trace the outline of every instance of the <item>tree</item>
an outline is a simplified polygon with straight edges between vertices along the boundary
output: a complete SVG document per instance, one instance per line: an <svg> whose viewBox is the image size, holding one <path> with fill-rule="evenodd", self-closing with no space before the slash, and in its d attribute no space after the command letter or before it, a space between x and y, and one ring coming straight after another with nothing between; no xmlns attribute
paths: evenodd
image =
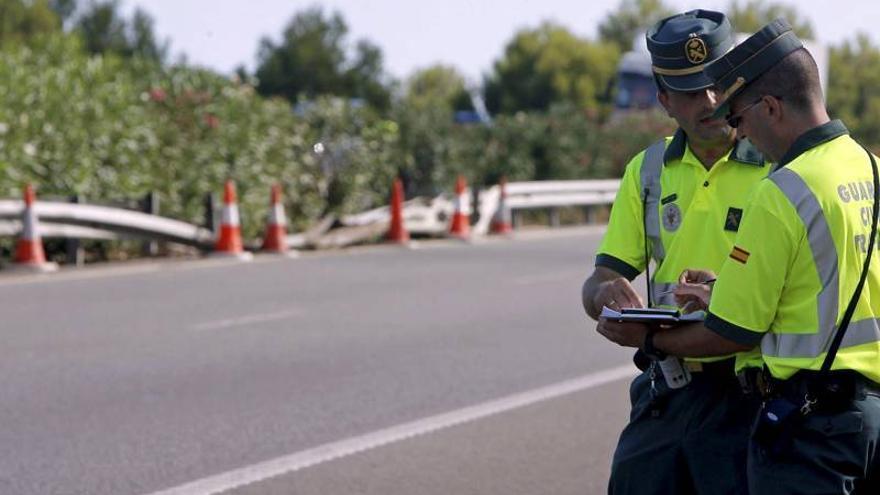
<svg viewBox="0 0 880 495"><path fill-rule="evenodd" d="M383 55L380 48L366 40L362 40L357 43L355 60L342 76L346 84L346 90L347 94L363 98L376 108L385 109L390 106L390 93L382 82L384 77L383 70Z"/></svg>
<svg viewBox="0 0 880 495"><path fill-rule="evenodd" d="M77 0L49 0L49 6L55 13L58 17L63 27L72 18L77 8Z"/></svg>
<svg viewBox="0 0 880 495"><path fill-rule="evenodd" d="M447 111L456 109L463 96L468 96L464 77L452 66L435 65L424 69L420 70L411 75L405 84L404 102L408 107L418 110L424 110L432 108L441 108Z"/></svg>
<svg viewBox="0 0 880 495"><path fill-rule="evenodd" d="M739 0L733 0L727 10L728 16L736 32L754 33L770 22L780 17L786 19L792 26L797 35L805 39L814 39L814 31L810 22L802 17L794 6L772 3L767 3L763 0L748 0L741 4Z"/></svg>
<svg viewBox="0 0 880 495"><path fill-rule="evenodd" d="M326 17L320 6L295 14L282 33L281 41L277 43L268 38L263 38L260 43L256 76L259 82L257 88L261 94L282 96L294 103L301 96L312 99L320 95L333 95L364 99L377 108L386 110L391 96L382 81L383 75L382 54L378 47L367 41L357 43L355 59L348 62L346 54L346 37L349 29L338 11Z"/></svg>
<svg viewBox="0 0 880 495"><path fill-rule="evenodd" d="M28 1L24 0L1 0L0 5L0 44L28 42L42 35L59 31L61 26L59 19L45 0Z"/></svg>
<svg viewBox="0 0 880 495"><path fill-rule="evenodd" d="M139 8L135 10L128 32L129 46L129 52L134 56L157 61L161 63L165 61L168 51L168 42L158 40L155 34L154 27L154 21L152 17L144 11Z"/></svg>
<svg viewBox="0 0 880 495"><path fill-rule="evenodd" d="M545 23L536 29L519 31L508 45L502 58L495 63L493 72L486 84L485 97L489 111L509 113L525 110L547 110L554 102L568 102L579 108L596 109L607 100L608 89L619 57L619 50L612 44L591 42L577 37L563 27L552 23Z"/></svg>
<svg viewBox="0 0 880 495"><path fill-rule="evenodd" d="M118 2L114 0L101 3L93 3L87 9L76 21L77 29L84 41L85 47L90 53L99 54L108 52L125 53L128 48L128 41L126 37L126 23L118 11Z"/></svg>
<svg viewBox="0 0 880 495"><path fill-rule="evenodd" d="M856 138L871 146L880 146L880 96L875 88L880 87L880 49L874 45L866 34L859 34L853 42L848 41L839 46L830 48L829 60L830 78L827 99L829 111L833 117L842 119L851 130Z"/></svg>
<svg viewBox="0 0 880 495"><path fill-rule="evenodd" d="M399 125L400 140L399 172L403 178L408 195L421 194L432 195L440 191L439 187L455 170L454 158L451 152L454 146L461 143L454 131L454 111L462 95L466 95L465 78L451 66L435 65L413 73L403 84L403 96L393 110L393 118Z"/></svg>
<svg viewBox="0 0 880 495"><path fill-rule="evenodd" d="M651 26L658 21L673 14L672 10L660 0L622 0L617 10L608 14L599 25L599 37L602 41L615 44L621 52L626 52L632 49L634 38L644 32Z"/></svg>
<svg viewBox="0 0 880 495"><path fill-rule="evenodd" d="M119 12L119 0L108 0L90 3L86 10L75 20L75 29L83 39L87 51L94 54L112 53L125 57L138 57L163 63L169 50L167 41L159 41L154 32L154 22L151 16L141 9L136 10L131 21L126 20Z"/></svg>

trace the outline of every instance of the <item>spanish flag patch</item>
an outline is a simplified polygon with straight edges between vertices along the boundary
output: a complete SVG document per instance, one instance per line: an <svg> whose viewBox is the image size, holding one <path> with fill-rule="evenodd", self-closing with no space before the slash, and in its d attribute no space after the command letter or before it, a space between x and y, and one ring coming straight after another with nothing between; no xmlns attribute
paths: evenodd
<svg viewBox="0 0 880 495"><path fill-rule="evenodd" d="M745 264L750 256L749 252L737 246L734 246L732 251L729 256L730 258L743 264Z"/></svg>

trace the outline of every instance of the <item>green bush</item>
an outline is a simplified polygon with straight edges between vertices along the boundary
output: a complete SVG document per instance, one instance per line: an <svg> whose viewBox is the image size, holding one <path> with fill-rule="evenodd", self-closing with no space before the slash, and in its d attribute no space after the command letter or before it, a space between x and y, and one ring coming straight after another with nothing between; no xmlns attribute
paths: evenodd
<svg viewBox="0 0 880 495"><path fill-rule="evenodd" d="M292 224L302 229L323 214L352 212L384 202L395 167L391 158L397 138L397 125L340 100L319 99L297 115L285 100L260 98L249 85L231 81L209 71L179 66L164 68L148 60L86 55L75 37L57 35L30 46L7 47L0 54L0 192L7 197L18 197L23 182L34 182L44 196L84 195L91 203L143 196L151 190L161 193L161 214L195 223L202 223L204 194L221 192L225 178L237 180L245 236L257 237L263 226L271 182L279 181L284 185ZM315 147L320 141L327 153L315 153Z"/></svg>
<svg viewBox="0 0 880 495"><path fill-rule="evenodd" d="M480 185L494 185L503 174L511 181L560 180L576 180L620 177L627 162L637 153L658 138L673 133L675 122L659 113L638 113L620 117L605 123L592 112L579 110L569 105L556 105L547 112L521 112L513 115L497 117L491 126L470 125L449 127L448 134L435 135L435 149L447 150L446 167L433 174L449 190L456 174L462 173L473 183Z"/></svg>

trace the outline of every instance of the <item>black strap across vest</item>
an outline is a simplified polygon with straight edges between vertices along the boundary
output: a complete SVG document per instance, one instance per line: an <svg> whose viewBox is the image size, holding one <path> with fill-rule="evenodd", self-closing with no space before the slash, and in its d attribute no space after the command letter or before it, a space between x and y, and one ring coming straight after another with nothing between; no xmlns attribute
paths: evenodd
<svg viewBox="0 0 880 495"><path fill-rule="evenodd" d="M874 253L874 249L877 232L878 214L880 214L880 178L876 162L872 153L862 146L868 155L872 166L873 182L873 196L872 229L866 256L863 266L861 276L853 295L846 309L840 324L820 370L823 375L830 372L832 366L854 312L867 277L871 259Z"/></svg>

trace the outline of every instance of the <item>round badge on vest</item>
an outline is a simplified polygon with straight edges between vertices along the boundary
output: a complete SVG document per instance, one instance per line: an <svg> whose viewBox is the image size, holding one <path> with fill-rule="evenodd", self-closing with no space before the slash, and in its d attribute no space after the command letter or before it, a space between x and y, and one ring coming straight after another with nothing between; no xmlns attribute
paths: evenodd
<svg viewBox="0 0 880 495"><path fill-rule="evenodd" d="M669 203L663 207L661 216L664 229L670 232L676 231L680 226L682 219L682 211L676 203Z"/></svg>

